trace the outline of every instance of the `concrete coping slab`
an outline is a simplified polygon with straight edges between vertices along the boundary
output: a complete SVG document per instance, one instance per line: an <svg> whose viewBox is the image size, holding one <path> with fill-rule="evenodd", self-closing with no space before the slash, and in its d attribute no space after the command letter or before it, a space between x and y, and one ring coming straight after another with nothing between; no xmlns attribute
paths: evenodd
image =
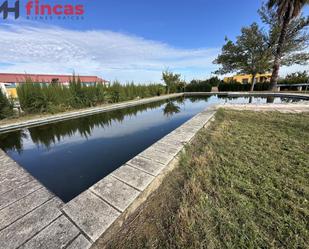
<svg viewBox="0 0 309 249"><path fill-rule="evenodd" d="M159 141L152 145L153 148L157 151L159 151L163 153L165 152L172 155L172 156L176 156L182 148L182 146L178 146L170 144L171 145L166 144L163 142Z"/></svg>
<svg viewBox="0 0 309 249"><path fill-rule="evenodd" d="M125 164L111 173L114 177L124 182L141 191L143 191L151 182L154 178L155 177L139 169L132 167L129 165Z"/></svg>
<svg viewBox="0 0 309 249"><path fill-rule="evenodd" d="M65 248L71 241L73 239L79 234L79 229L75 226L63 215L58 218L34 237L20 247L22 249L29 249L38 248L42 249L59 248Z"/></svg>
<svg viewBox="0 0 309 249"><path fill-rule="evenodd" d="M21 199L17 201L12 205L10 205L0 210L0 230L1 230L8 226L17 220L43 204L53 198L53 196L48 190L44 188L40 188L42 189L37 190Z"/></svg>
<svg viewBox="0 0 309 249"><path fill-rule="evenodd" d="M84 235L80 234L78 237L71 242L66 249L89 249L91 247L91 243L88 241Z"/></svg>
<svg viewBox="0 0 309 249"><path fill-rule="evenodd" d="M127 184L114 177L114 176L110 174L98 182L90 188L91 191L100 197L105 201L114 207L121 212L122 212L133 202L135 198L139 195L140 191L139 191Z"/></svg>
<svg viewBox="0 0 309 249"><path fill-rule="evenodd" d="M90 238L92 242L96 241L106 230L117 218L121 213L118 211L92 192L90 190L86 190L75 198L66 204L63 208L64 213L82 230L84 234Z"/></svg>
<svg viewBox="0 0 309 249"><path fill-rule="evenodd" d="M155 161L164 165L164 166L168 164L174 157L173 154L169 154L168 152L164 151L159 151L155 149L156 148L151 146L139 154L140 157L144 157L144 158Z"/></svg>
<svg viewBox="0 0 309 249"><path fill-rule="evenodd" d="M137 155L137 156L125 163L132 167L136 168L149 174L153 176L155 176L159 174L160 172L164 167L164 165L160 163L150 159Z"/></svg>
<svg viewBox="0 0 309 249"><path fill-rule="evenodd" d="M0 210L21 199L39 189L43 187L37 180L32 180L32 181L25 183L19 186L13 186L15 187L6 192L1 194L0 197Z"/></svg>
<svg viewBox="0 0 309 249"><path fill-rule="evenodd" d="M26 215L1 231L0 234L0 248L17 248L21 246L30 239L45 228L47 226L56 219L61 216L60 208L61 202L57 198L53 198L53 199L47 202L43 205Z"/></svg>

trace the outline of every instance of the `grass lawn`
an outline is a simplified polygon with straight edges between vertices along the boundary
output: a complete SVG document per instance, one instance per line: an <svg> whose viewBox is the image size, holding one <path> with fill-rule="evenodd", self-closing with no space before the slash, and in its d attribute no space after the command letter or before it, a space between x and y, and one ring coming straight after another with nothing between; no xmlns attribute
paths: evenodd
<svg viewBox="0 0 309 249"><path fill-rule="evenodd" d="M138 210L127 220L121 230L109 243L108 248L269 248L309 248L309 114L282 114L275 112L262 113L245 111L227 111L219 110L214 121L209 128L201 130L192 143L181 157L180 166L173 170L165 179L162 184Z"/></svg>

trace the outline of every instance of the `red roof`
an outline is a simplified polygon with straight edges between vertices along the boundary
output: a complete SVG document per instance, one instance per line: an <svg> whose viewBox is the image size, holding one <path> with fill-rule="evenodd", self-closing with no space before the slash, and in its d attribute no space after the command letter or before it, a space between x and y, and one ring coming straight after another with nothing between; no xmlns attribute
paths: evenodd
<svg viewBox="0 0 309 249"><path fill-rule="evenodd" d="M59 83L65 83L70 81L73 77L72 75L59 75L39 74L26 74L6 73L0 73L0 82L6 83L10 83L25 82L26 79L30 78L35 82L52 82L52 81L57 79ZM76 79L78 76L82 82L105 82L107 81L103 79L96 76L82 76L76 75Z"/></svg>

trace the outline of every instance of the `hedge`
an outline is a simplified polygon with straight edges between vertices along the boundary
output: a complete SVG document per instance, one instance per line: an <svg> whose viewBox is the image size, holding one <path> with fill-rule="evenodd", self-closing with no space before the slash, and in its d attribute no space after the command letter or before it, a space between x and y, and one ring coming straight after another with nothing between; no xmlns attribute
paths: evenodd
<svg viewBox="0 0 309 249"><path fill-rule="evenodd" d="M192 82L186 86L185 91L188 92L210 92L212 88L211 84L208 83L204 81L198 81L192 80L194 81L190 81Z"/></svg>
<svg viewBox="0 0 309 249"><path fill-rule="evenodd" d="M159 84L141 85L136 85L132 83L124 85L122 85L118 82L115 82L109 85L98 84L93 86L84 86L77 77L77 81L74 77L68 87L57 83L45 84L35 83L28 80L24 84L20 84L17 88L17 92L21 107L26 113L54 113L64 111L70 109L74 109L94 106L105 103L113 103L140 98L156 96L163 94L165 90L163 86Z"/></svg>
<svg viewBox="0 0 309 249"><path fill-rule="evenodd" d="M251 87L251 84L243 84L236 82L233 82L229 83L222 83L218 85L218 90L221 91L250 91ZM256 83L254 87L254 91L266 91L270 89L270 83Z"/></svg>

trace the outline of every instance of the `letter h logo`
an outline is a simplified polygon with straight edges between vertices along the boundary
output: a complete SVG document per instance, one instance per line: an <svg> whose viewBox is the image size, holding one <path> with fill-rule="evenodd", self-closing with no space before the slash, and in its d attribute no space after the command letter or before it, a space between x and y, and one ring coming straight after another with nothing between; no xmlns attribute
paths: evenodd
<svg viewBox="0 0 309 249"><path fill-rule="evenodd" d="M3 19L7 19L9 11L10 12L15 13L15 19L17 19L18 18L20 13L19 8L19 0L18 0L15 2L15 6L13 7L8 7L8 0L6 0L0 7L0 13L4 12L3 13Z"/></svg>

